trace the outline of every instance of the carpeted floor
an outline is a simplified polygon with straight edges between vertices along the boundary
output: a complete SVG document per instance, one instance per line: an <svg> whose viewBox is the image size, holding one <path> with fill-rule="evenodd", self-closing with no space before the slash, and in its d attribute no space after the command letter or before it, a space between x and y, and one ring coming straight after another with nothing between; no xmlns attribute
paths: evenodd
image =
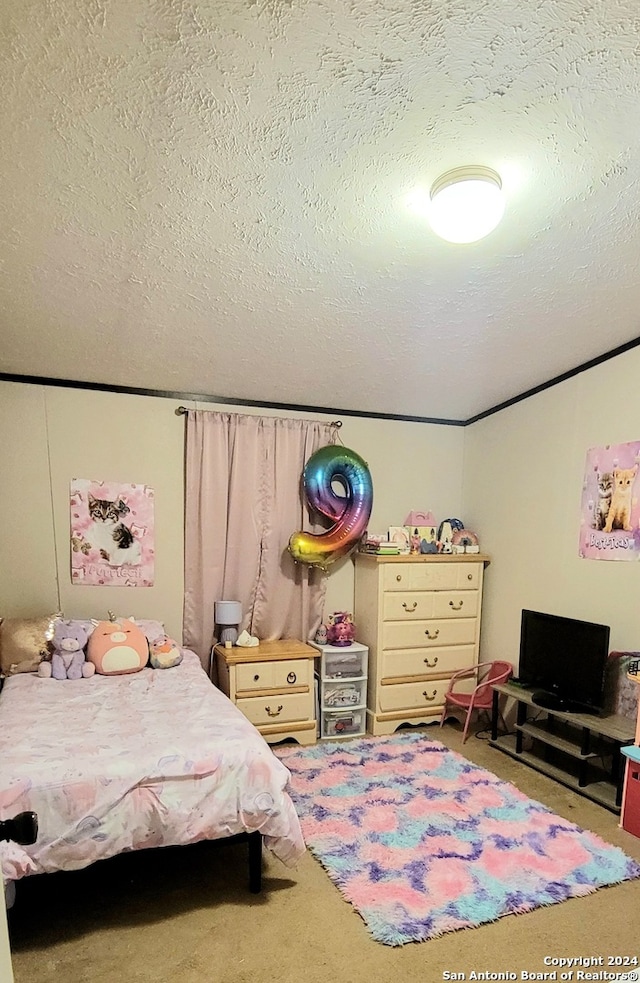
<svg viewBox="0 0 640 983"><path fill-rule="evenodd" d="M347 742L323 742L308 748L277 748L275 752L292 772L292 796L301 820L306 844L344 896L361 915L375 940L394 946L428 940L447 932L477 926L508 914L519 914L640 876L640 866L619 849L562 818L485 769L474 764L426 734L400 732L388 737L373 737Z"/></svg>
<svg viewBox="0 0 640 983"><path fill-rule="evenodd" d="M480 927L454 932L424 942L389 948L373 940L359 915L346 903L319 863L309 853L293 872L269 857L265 858L263 895L247 893L246 847L200 844L193 847L150 851L116 858L77 873L32 878L19 885L16 906L10 913L15 983L272 983L329 983L334 980L362 983L397 981L404 983L435 983L462 973L537 973L554 971L548 960L577 957L604 961L590 971L607 970L607 957L638 956L637 914L640 909L640 881L630 881L528 913L506 917ZM615 815L471 737L462 749L460 726L450 723L442 729L426 728L427 733L508 781L561 816L593 832L640 862L640 840L620 829Z"/></svg>

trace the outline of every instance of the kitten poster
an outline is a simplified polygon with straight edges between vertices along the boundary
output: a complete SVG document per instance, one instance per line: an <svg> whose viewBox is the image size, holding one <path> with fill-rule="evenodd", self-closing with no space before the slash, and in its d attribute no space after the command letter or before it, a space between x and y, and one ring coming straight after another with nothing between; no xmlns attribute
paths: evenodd
<svg viewBox="0 0 640 983"><path fill-rule="evenodd" d="M71 579L74 584L99 586L151 587L154 583L154 490L147 485L73 478L70 485L71 549Z"/></svg>
<svg viewBox="0 0 640 983"><path fill-rule="evenodd" d="M635 560L640 558L640 503L638 498L640 455L640 441L589 449L587 455L582 494L579 554L582 558L606 560Z"/></svg>

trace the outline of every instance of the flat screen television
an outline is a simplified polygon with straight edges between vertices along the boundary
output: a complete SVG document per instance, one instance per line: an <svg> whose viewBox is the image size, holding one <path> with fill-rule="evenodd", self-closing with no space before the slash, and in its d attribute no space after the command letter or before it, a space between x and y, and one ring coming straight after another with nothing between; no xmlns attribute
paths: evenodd
<svg viewBox="0 0 640 983"><path fill-rule="evenodd" d="M609 626L523 609L521 623L519 683L534 689L533 700L537 705L553 710L597 714L604 709L604 681L605 667L608 656L610 630Z"/></svg>

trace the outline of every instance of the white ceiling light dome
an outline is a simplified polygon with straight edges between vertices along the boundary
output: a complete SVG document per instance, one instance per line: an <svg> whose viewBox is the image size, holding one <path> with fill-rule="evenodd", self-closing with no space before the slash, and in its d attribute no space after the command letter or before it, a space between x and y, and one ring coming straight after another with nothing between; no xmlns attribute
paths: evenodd
<svg viewBox="0 0 640 983"><path fill-rule="evenodd" d="M456 168L441 175L432 186L430 194L429 222L434 231L445 240L455 243L471 243L483 238L496 228L503 216L505 205L501 179L498 173L490 168L482 166L466 166Z"/></svg>

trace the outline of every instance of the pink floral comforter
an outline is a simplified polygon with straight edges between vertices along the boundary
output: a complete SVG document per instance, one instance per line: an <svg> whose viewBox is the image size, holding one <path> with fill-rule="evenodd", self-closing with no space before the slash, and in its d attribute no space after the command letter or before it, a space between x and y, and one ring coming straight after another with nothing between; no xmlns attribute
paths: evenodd
<svg viewBox="0 0 640 983"><path fill-rule="evenodd" d="M39 834L35 845L23 847L11 842L0 843L0 864L5 881L35 873L77 869L124 851L186 843L260 830L266 846L285 864L293 867L305 849L298 817L286 789L290 774L244 715L209 681L195 653L185 650L182 665L164 670L145 669L135 674L59 681L24 673L8 678L0 695L0 820L30 809L38 814Z"/></svg>

